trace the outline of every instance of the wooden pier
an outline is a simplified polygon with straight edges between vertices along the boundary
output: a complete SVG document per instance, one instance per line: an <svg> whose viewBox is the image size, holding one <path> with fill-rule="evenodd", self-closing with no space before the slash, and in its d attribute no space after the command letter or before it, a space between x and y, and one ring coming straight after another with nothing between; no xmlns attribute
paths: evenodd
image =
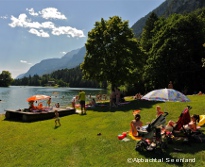
<svg viewBox="0 0 205 167"><path fill-rule="evenodd" d="M17 120L25 122L31 122L35 121L51 119L55 117L55 115L54 110L44 111L36 111L30 112L27 110L26 109L22 110L13 110L7 109L9 110L5 110L5 119L8 120ZM61 109L63 108L58 108L59 116L61 117L73 114L76 114L76 110L71 108Z"/></svg>

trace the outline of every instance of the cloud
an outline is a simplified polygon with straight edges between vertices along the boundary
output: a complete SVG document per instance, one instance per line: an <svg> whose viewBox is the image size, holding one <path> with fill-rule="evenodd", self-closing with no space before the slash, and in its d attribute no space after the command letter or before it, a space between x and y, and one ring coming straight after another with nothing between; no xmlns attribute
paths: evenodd
<svg viewBox="0 0 205 167"><path fill-rule="evenodd" d="M59 52L64 55L68 52L63 51L64 52Z"/></svg>
<svg viewBox="0 0 205 167"><path fill-rule="evenodd" d="M29 30L29 32L38 36L39 37L45 37L46 38L51 36L46 32L45 32L41 29L42 30L37 30L32 28L32 29Z"/></svg>
<svg viewBox="0 0 205 167"><path fill-rule="evenodd" d="M55 35L59 36L60 35L68 35L68 37L85 37L85 36L82 30L78 30L75 28L73 28L69 26L63 26L56 28L52 29L52 34Z"/></svg>
<svg viewBox="0 0 205 167"><path fill-rule="evenodd" d="M13 16L11 16L11 21L13 22L8 25L14 28L15 27L33 28L37 28L38 29L43 28L47 28L51 29L55 28L55 27L54 23L50 22L45 22L41 23L37 22L31 22L31 20L27 18L27 15L25 14L20 14L18 18L17 18Z"/></svg>
<svg viewBox="0 0 205 167"><path fill-rule="evenodd" d="M29 14L33 16L38 16L39 14L33 11L35 10L33 8L29 9L28 8L25 10L29 11Z"/></svg>
<svg viewBox="0 0 205 167"><path fill-rule="evenodd" d="M31 65L33 63L28 63L28 62L24 60L20 60L21 63Z"/></svg>
<svg viewBox="0 0 205 167"><path fill-rule="evenodd" d="M41 24L42 28L46 28L51 29L55 28L55 24L52 22L44 22Z"/></svg>
<svg viewBox="0 0 205 167"><path fill-rule="evenodd" d="M26 21L27 15L25 14L20 14L18 18L16 18L13 16L11 16L11 21L13 22L8 25L12 27L14 28L15 27L25 27L25 23L28 21Z"/></svg>
<svg viewBox="0 0 205 167"><path fill-rule="evenodd" d="M28 32L33 34L39 37L50 37L49 33L56 36L62 35L66 35L69 37L78 37L80 38L85 37L84 32L75 28L68 26L56 26L53 22L49 21L43 22L41 23L37 21L33 22L31 18L28 18L28 17L24 12L17 17L11 16L11 23L9 23L9 26L13 28L17 27L28 28L29 28ZM45 19L59 19L63 20L67 19L64 15L59 12L58 11L56 8L46 8L38 12L39 13L35 12L33 8L29 9L25 9L30 12L28 13L32 16L40 16ZM44 29L49 29L50 32L45 32Z"/></svg>
<svg viewBox="0 0 205 167"><path fill-rule="evenodd" d="M0 16L0 19L7 19L9 17L7 16Z"/></svg>
<svg viewBox="0 0 205 167"><path fill-rule="evenodd" d="M39 12L41 14L42 18L47 19L55 19L66 20L67 19L65 15L64 15L59 12L58 11L56 8L53 8L49 7L51 8L46 8Z"/></svg>

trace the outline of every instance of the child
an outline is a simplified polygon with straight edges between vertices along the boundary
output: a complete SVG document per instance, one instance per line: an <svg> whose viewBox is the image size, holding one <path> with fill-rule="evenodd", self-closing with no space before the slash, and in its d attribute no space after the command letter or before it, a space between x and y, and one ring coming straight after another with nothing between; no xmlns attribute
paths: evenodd
<svg viewBox="0 0 205 167"><path fill-rule="evenodd" d="M160 116L161 115L165 113L162 111L160 106L157 106L156 109L156 117Z"/></svg>
<svg viewBox="0 0 205 167"><path fill-rule="evenodd" d="M72 102L71 100L72 106L75 110L75 106L77 99L76 97L73 97Z"/></svg>
<svg viewBox="0 0 205 167"><path fill-rule="evenodd" d="M59 126L61 126L59 115L58 111L56 109L55 112L55 125L56 127L58 122Z"/></svg>

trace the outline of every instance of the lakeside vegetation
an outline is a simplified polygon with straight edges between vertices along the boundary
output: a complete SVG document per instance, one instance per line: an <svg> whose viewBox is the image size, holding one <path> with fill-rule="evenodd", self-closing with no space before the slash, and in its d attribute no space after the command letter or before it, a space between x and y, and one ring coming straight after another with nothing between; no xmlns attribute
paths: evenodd
<svg viewBox="0 0 205 167"><path fill-rule="evenodd" d="M30 86L51 86L57 85L60 87L83 87L88 88L86 87L95 88L103 88L103 85L100 85L98 82L89 80L83 80L82 77L82 73L79 66L76 67L72 69L64 69L52 72L51 74L46 74L41 76L37 75L26 77L24 77L20 79L15 79L12 83L12 85L19 86L23 85ZM51 85L50 84L51 80L52 81Z"/></svg>
<svg viewBox="0 0 205 167"><path fill-rule="evenodd" d="M129 163L127 158L133 158L152 159L150 158L164 159L164 162L139 163L140 166L147 167L148 165L160 167L169 166L204 166L205 158L205 143L191 143L188 145L183 145L183 143L179 141L169 145L163 154L158 155L151 152L140 153L135 150L136 142L129 137L130 141L126 142L118 140L117 136L123 132L128 131L130 127L130 122L133 118L132 111L138 109L142 110L140 111L143 123L149 122L156 118L156 106L159 105L164 110L170 113L166 118L166 121L172 120L177 121L180 114L188 104L193 107L190 112L192 114L204 114L205 112L204 95L193 95L189 97L191 101L186 103L178 102L168 102L164 103L139 100L134 100L130 97L125 97L126 101L130 101L130 103L120 107L109 109L109 107L97 107L92 110L88 110L87 115L80 115L76 114L68 116L61 117L61 122L62 126L55 128L54 119L28 123L24 123L16 121L12 121L4 120L4 115L0 115L0 142L1 140L0 151L1 166L11 167L15 166L28 167L26 166L34 167L38 166L46 167L57 166L66 167L70 166L77 167L88 167L92 166L101 167L113 166L126 167L135 166L139 164L135 162ZM191 159L196 158L194 163L181 162L179 163L174 162L166 163L165 158L174 159ZM182 149L182 152L175 152L173 148ZM200 129L204 131L205 127ZM101 132L100 136L96 135Z"/></svg>

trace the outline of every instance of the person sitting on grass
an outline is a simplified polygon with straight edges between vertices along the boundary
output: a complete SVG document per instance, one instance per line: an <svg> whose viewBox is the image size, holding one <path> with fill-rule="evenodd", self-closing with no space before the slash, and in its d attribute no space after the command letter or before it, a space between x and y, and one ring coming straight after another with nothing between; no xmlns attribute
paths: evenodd
<svg viewBox="0 0 205 167"><path fill-rule="evenodd" d="M165 113L162 111L160 106L157 106L156 109L156 117L160 116L161 115Z"/></svg>
<svg viewBox="0 0 205 167"><path fill-rule="evenodd" d="M131 121L131 125L130 123L131 127L131 131L132 135L137 137L138 135L138 134L137 130L141 128L143 124L140 119L141 119L141 118L140 114L136 114L135 117L135 119Z"/></svg>
<svg viewBox="0 0 205 167"><path fill-rule="evenodd" d="M60 127L61 125L58 111L57 110L53 111L55 112L55 126L57 126L57 123Z"/></svg>

